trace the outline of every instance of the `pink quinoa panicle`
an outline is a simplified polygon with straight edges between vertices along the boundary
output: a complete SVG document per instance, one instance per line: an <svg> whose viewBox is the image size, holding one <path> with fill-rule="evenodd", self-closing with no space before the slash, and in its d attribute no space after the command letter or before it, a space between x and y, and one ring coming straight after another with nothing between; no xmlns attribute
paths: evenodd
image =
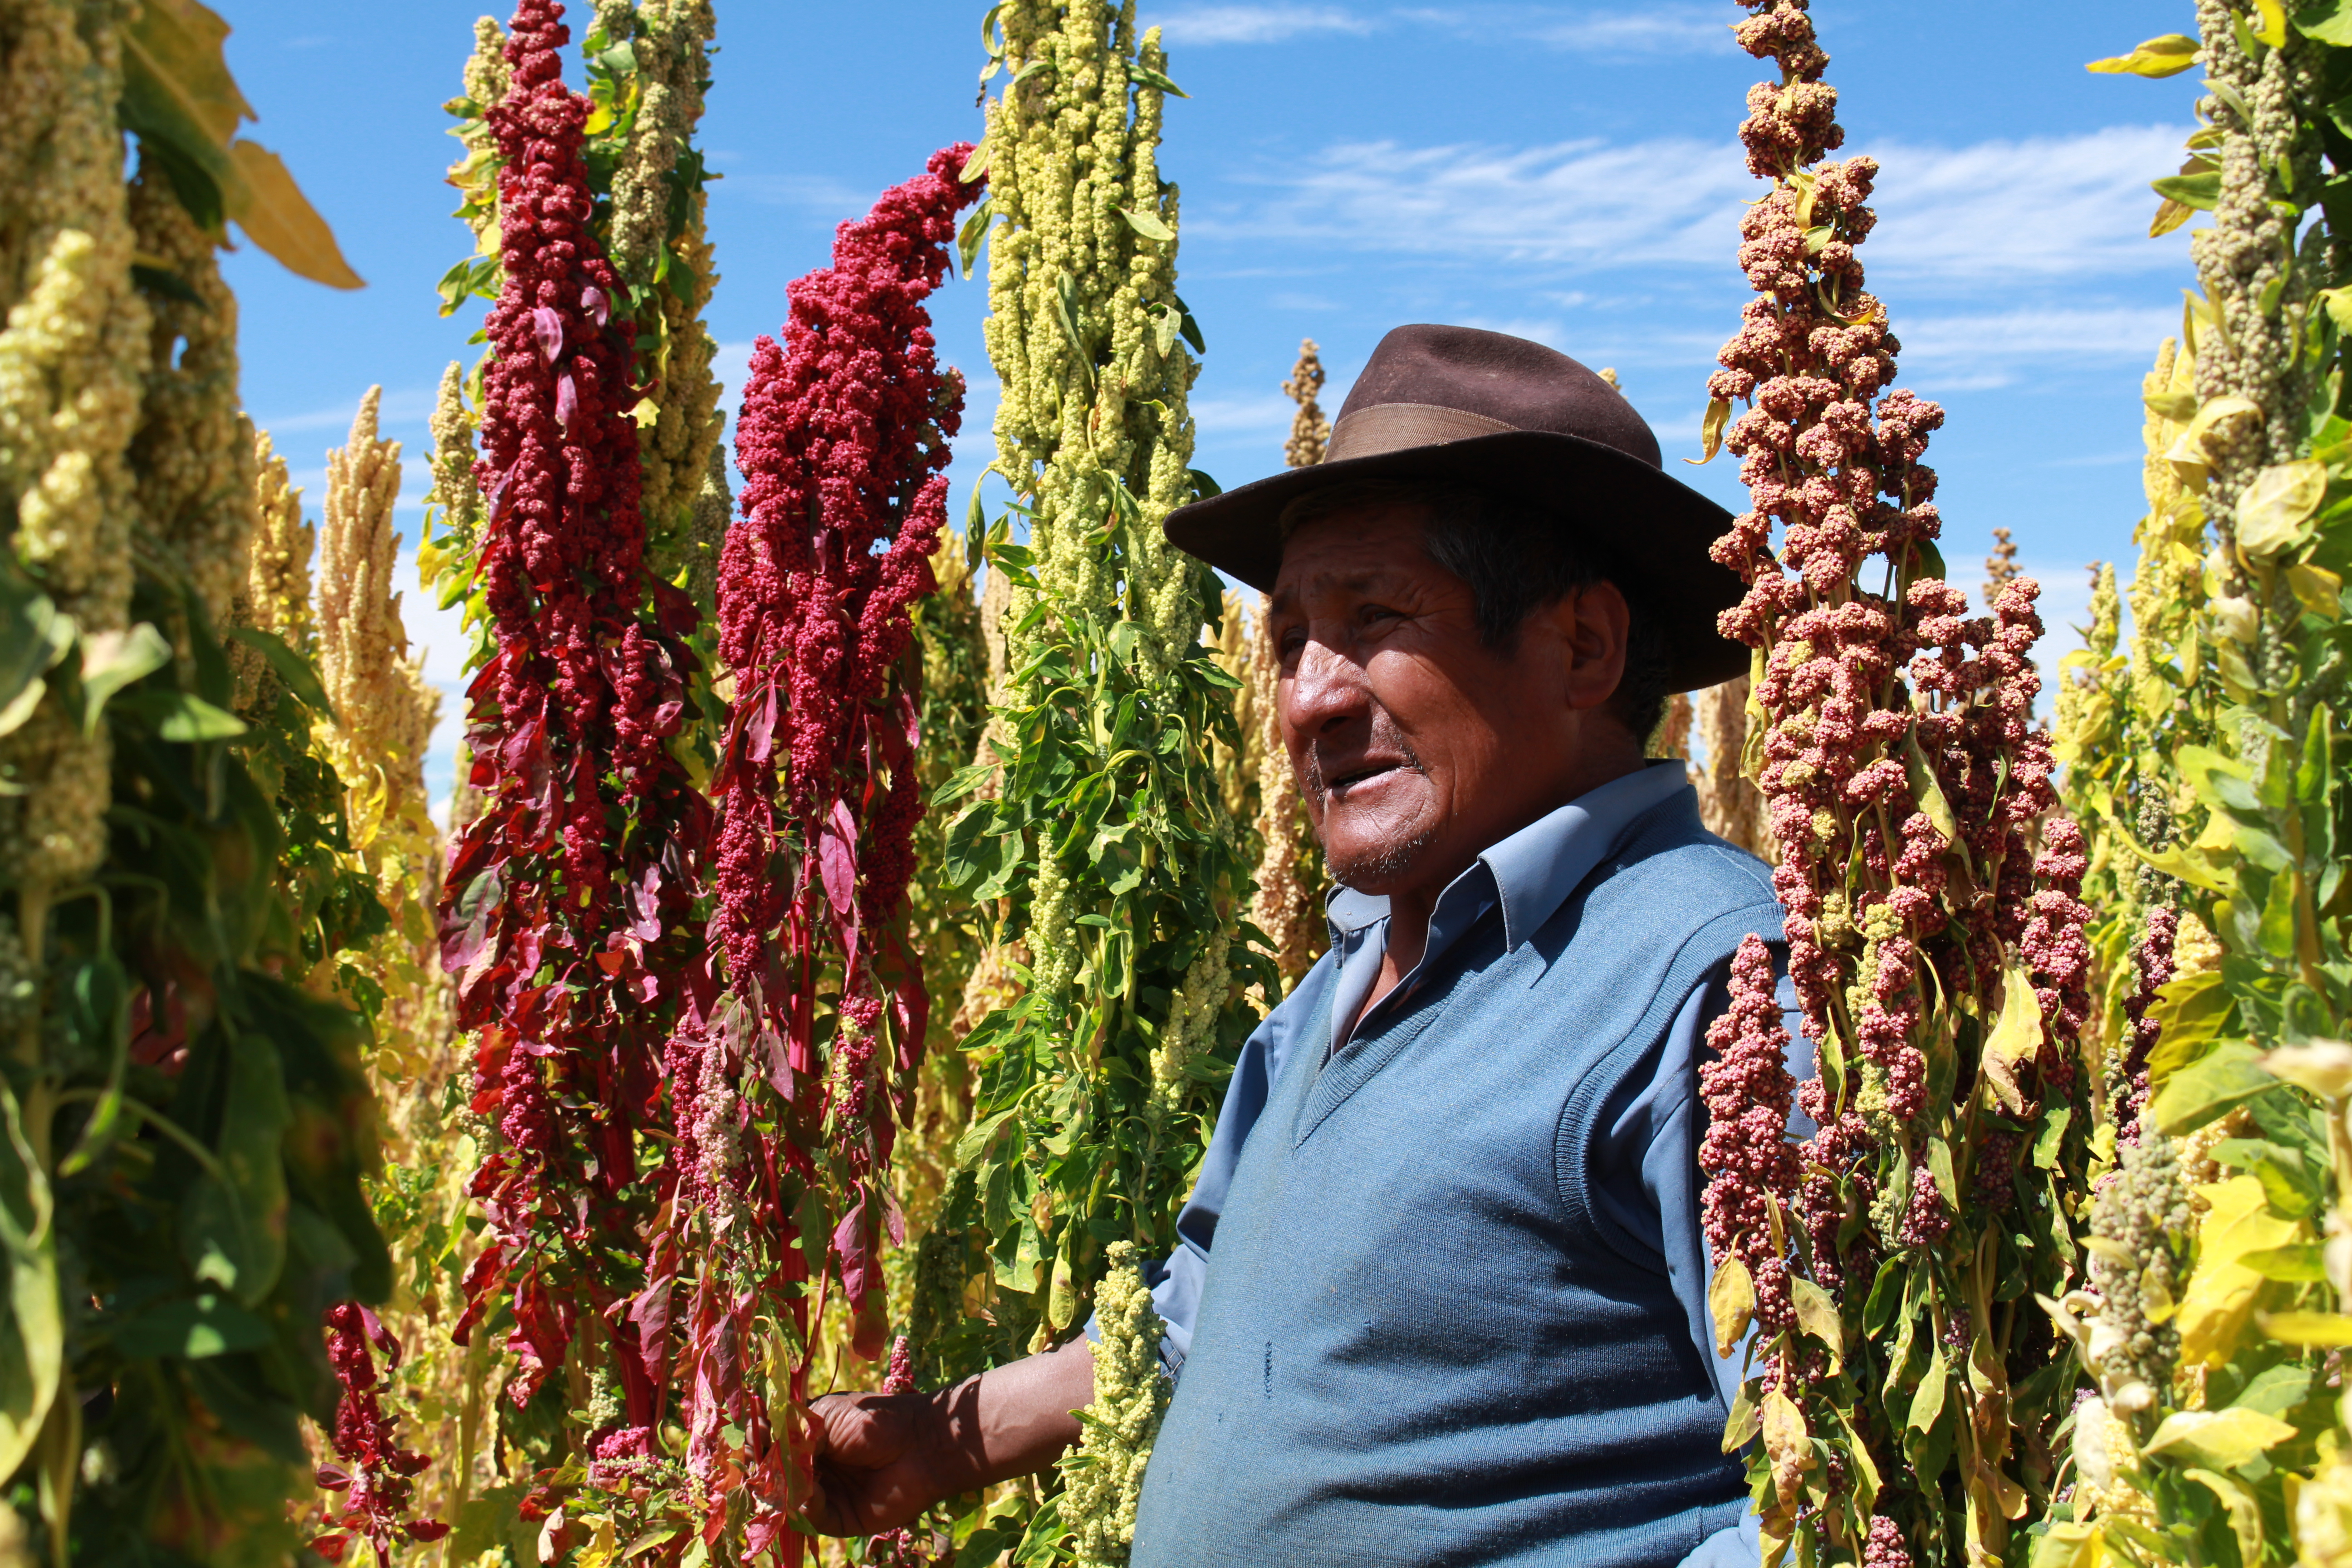
<svg viewBox="0 0 2352 1568"><path fill-rule="evenodd" d="M1873 160L1826 161L1843 141L1806 0L1745 0L1738 42L1780 72L1751 90L1740 135L1753 173L1772 185L1742 219L1738 262L1754 292L1708 385L1751 502L1712 549L1749 584L1720 628L1759 652L1753 697L1766 716L1759 783L1781 858L1772 876L1785 912L1786 965L1810 1037L1832 1070L1796 1097L1819 1131L1786 1164L1769 1155L1789 1098L1764 1063L1770 973L1744 952L1730 1015L1710 1034L1707 1224L1718 1258L1736 1246L1759 1283L1798 1267L1832 1295L1868 1286L1886 1251L1941 1245L1964 1198L2004 1207L2042 1095L2075 1092L2074 1041L2088 1009L2083 836L2053 811L2049 741L2033 721L2037 585L2019 578L1983 617L1940 574L1936 472L1923 461L1943 410L1893 385L1900 346L1865 281L1858 247L1872 230ZM1927 1133L1947 1117L1927 1049L1948 1020L1932 1000L1969 994L1989 1018L2011 972L2026 974L2045 1023L2042 1044L2011 1076L2023 1108L2005 1103L1979 1132L1960 1193L1942 1192L1925 1164ZM1807 1242L1773 1258L1756 1225L1769 1189ZM1906 1173L1907 1191L1882 1193L1879 1185Z"/></svg>
<svg viewBox="0 0 2352 1568"><path fill-rule="evenodd" d="M401 1345L372 1310L354 1302L343 1302L328 1309L324 1321L330 1363L341 1388L329 1440L339 1465L320 1467L317 1481L335 1500L327 1510L334 1530L312 1542L311 1549L331 1561L341 1562L352 1536L368 1541L379 1563L392 1563L395 1542L432 1542L448 1533L446 1523L411 1517L415 1478L430 1464L427 1455L401 1447L394 1422L380 1405L374 1352L381 1349L392 1369L399 1365Z"/></svg>
<svg viewBox="0 0 2352 1568"><path fill-rule="evenodd" d="M679 1029L667 1047L678 1136L662 1176L675 1224L657 1243L656 1271L699 1269L679 1322L679 1372L690 1470L709 1477L737 1467L754 1502L746 1540L782 1542L808 1481L784 1418L771 1414L732 1351L767 1313L789 1314L806 1341L812 1282L776 1300L768 1286L829 1277L855 1316L856 1349L880 1352L880 1247L902 1227L886 1179L898 1121L921 1045L929 1003L902 930L922 796L915 770L917 697L908 676L914 603L937 588L929 560L946 526L948 443L961 425L961 380L939 365L925 300L943 282L958 212L982 192L959 177L973 149L957 144L837 232L832 264L793 283L783 334L756 343L736 441L743 488L719 570L719 648L736 682L712 789L719 808L709 950L726 994L710 1018ZM803 1236L793 1192L822 1192L831 1234ZM747 1089L783 1102L755 1128ZM805 1398L805 1363L792 1371L793 1395ZM821 986L837 997L827 1018L815 1006Z"/></svg>

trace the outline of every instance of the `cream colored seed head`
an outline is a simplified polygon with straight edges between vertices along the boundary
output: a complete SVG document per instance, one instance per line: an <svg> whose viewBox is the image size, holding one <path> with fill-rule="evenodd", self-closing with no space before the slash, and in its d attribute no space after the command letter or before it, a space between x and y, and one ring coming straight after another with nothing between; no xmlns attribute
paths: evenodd
<svg viewBox="0 0 2352 1568"><path fill-rule="evenodd" d="M407 641L392 581L400 541L392 524L401 482L400 444L377 436L381 387L370 389L362 401L346 447L330 454L318 609L320 676L337 716L330 748L347 789L362 796L381 786L385 815L422 797L422 759L438 696L426 702L415 678L404 672Z"/></svg>
<svg viewBox="0 0 2352 1568"><path fill-rule="evenodd" d="M1144 1471L1171 1393L1158 1353L1165 1331L1141 1274L1132 1242L1118 1242L1109 1248L1110 1270L1095 1292L1100 1341L1094 1351L1094 1397L1076 1463L1070 1465L1063 1517L1073 1523L1068 1543L1080 1564L1114 1568L1128 1563Z"/></svg>

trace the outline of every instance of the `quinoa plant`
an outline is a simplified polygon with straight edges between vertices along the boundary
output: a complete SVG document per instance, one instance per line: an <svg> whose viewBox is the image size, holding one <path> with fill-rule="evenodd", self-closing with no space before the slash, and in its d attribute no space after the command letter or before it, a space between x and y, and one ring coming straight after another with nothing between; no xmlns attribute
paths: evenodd
<svg viewBox="0 0 2352 1568"><path fill-rule="evenodd" d="M1780 73L1751 89L1742 134L1750 170L1771 185L1743 219L1740 264L1756 293L1712 383L1707 434L1740 458L1752 504L1714 550L1750 584L1723 629L1756 650L1747 752L1780 858L1774 879L1786 915L1787 962L1820 1072L1797 1099L1818 1130L1800 1145L1786 1136L1791 1096L1769 953L1752 938L1732 969L1733 1010L1708 1033L1718 1058L1701 1075L1712 1122L1702 1150L1717 1331L1728 1355L1753 1321L1758 1352L1725 1435L1727 1451L1760 1436L1750 1466L1769 1562L1841 1557L1889 1565L2000 1560L2058 1485L2051 1443L2072 1402L2074 1363L2029 1292L2063 1290L2075 1276L2089 1101L2074 1048L2087 1005L2080 830L2055 817L2047 740L2032 726L2035 585L2008 583L1989 616L1971 618L1936 552L1935 473L1920 460L1942 411L1889 385L1897 345L1859 263L1875 163L1823 161L1843 140L1805 0L1752 0L1734 37Z"/></svg>

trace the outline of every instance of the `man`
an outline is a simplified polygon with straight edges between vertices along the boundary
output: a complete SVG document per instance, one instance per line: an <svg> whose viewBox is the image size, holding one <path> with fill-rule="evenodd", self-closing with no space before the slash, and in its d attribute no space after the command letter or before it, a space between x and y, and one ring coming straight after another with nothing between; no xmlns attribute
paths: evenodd
<svg viewBox="0 0 2352 1568"><path fill-rule="evenodd" d="M1270 595L1283 732L1335 882L1332 949L1245 1045L1180 1236L1154 1280L1176 1392L1146 1475L1134 1563L1680 1563L1699 1552L1736 1560L1744 1487L1719 1438L1738 1369L1714 1357L1698 1204L1696 1065L1735 950L1749 931L1781 940L1766 868L1704 832L1680 765L1643 759L1666 695L1738 674L1748 656L1714 629L1741 584L1706 553L1727 515L1661 471L1655 437L1613 387L1563 354L1495 332L1402 327L1381 343L1336 421L1327 460L1179 510L1166 524L1171 542ZM937 1394L820 1400L819 1524L848 1533L889 1527L946 1495L1044 1468L1079 1435L1070 1412L1091 1402L1091 1352L1086 1338Z"/></svg>

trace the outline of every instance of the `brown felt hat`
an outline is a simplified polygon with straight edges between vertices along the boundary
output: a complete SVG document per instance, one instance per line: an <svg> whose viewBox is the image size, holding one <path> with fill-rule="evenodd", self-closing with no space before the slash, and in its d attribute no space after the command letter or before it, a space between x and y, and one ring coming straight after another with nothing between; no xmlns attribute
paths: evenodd
<svg viewBox="0 0 2352 1568"><path fill-rule="evenodd" d="M1412 324L1391 331L1378 345L1339 411L1322 465L1276 474L1174 510L1164 523L1171 542L1244 583L1270 592L1283 557L1279 517L1290 501L1332 484L1370 478L1461 479L1528 500L1551 513L1596 556L1598 564L1663 621L1673 689L1694 689L1734 678L1748 669L1749 649L1720 636L1715 620L1745 593L1739 576L1708 558L1708 547L1733 521L1724 508L1663 472L1655 435L1618 390L1574 359L1533 342L1472 328Z"/></svg>

